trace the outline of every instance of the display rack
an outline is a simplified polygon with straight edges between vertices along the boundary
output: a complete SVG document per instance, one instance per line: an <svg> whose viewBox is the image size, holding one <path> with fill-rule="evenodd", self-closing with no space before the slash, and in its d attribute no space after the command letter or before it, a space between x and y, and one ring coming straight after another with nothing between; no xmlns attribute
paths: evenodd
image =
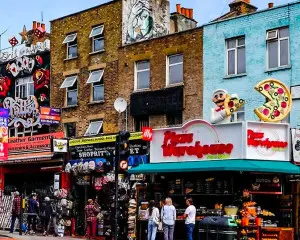
<svg viewBox="0 0 300 240"><path fill-rule="evenodd" d="M239 236L239 240L261 240L260 238L261 232L261 228L258 226L243 226L245 227L240 227Z"/></svg>

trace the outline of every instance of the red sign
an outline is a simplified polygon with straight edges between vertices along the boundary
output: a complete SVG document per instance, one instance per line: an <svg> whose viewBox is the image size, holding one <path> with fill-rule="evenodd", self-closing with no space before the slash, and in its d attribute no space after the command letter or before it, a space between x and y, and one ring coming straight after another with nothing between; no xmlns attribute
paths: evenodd
<svg viewBox="0 0 300 240"><path fill-rule="evenodd" d="M43 152L47 151L50 152L51 150L51 139L54 138L61 138L65 137L63 132L58 132L56 133L52 133L40 135L31 136L27 137L9 138L8 145L8 150L10 154L22 154L28 152Z"/></svg>
<svg viewBox="0 0 300 240"><path fill-rule="evenodd" d="M288 147L288 142L284 141L272 141L267 138L264 139L265 134L262 132L254 132L253 130L249 130L249 128L247 132L248 138L248 146L260 147L264 147L268 149L273 148L279 148L284 149Z"/></svg>
<svg viewBox="0 0 300 240"><path fill-rule="evenodd" d="M122 160L119 165L121 166L119 167L123 170L127 170L128 168L128 162L126 160Z"/></svg>
<svg viewBox="0 0 300 240"><path fill-rule="evenodd" d="M142 139L145 141L152 141L153 133L153 129L150 127L143 127L142 130Z"/></svg>
<svg viewBox="0 0 300 240"><path fill-rule="evenodd" d="M164 139L162 147L163 151L163 157L170 157L172 156L179 157L187 155L192 156L197 156L200 160L205 155L227 154L231 154L234 147L232 143L226 144L217 144L205 145L201 145L200 141L196 141L194 145L181 146L183 144L193 143L194 139L194 133L184 134L177 134L176 132L168 131L164 133ZM180 146L177 146L178 143Z"/></svg>

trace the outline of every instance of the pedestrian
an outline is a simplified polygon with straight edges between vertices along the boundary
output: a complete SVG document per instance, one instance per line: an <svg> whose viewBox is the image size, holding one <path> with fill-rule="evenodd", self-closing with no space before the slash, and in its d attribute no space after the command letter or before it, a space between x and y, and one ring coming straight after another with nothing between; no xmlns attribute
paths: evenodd
<svg viewBox="0 0 300 240"><path fill-rule="evenodd" d="M148 240L155 240L158 227L160 215L159 216L159 211L157 207L155 205L155 201L153 200L151 200L149 204L148 211L148 217L149 215L148 222Z"/></svg>
<svg viewBox="0 0 300 240"><path fill-rule="evenodd" d="M94 240L96 236L97 222L97 214L98 214L100 210L94 204L94 202L91 198L90 200L89 198L88 203L85 208L86 220L86 238L89 239L90 239L91 236Z"/></svg>
<svg viewBox="0 0 300 240"><path fill-rule="evenodd" d="M25 233L26 235L29 231L29 234L35 234L36 228L37 215L39 204L38 200L37 202L37 197L36 193L33 193L29 199L28 202L28 215L27 219L28 223L28 227L26 233Z"/></svg>
<svg viewBox="0 0 300 240"><path fill-rule="evenodd" d="M51 226L52 224L54 231L53 235L56 237L58 236L58 232L57 219L57 206L52 202L50 202L51 207L52 211L52 212L49 223L47 228L47 232L48 234Z"/></svg>
<svg viewBox="0 0 300 240"><path fill-rule="evenodd" d="M44 201L41 206L40 211L40 217L42 225L43 232L43 236L44 236L48 235L48 228L50 221L51 216L53 211L52 208L51 204L50 199L49 197L45 197Z"/></svg>
<svg viewBox="0 0 300 240"><path fill-rule="evenodd" d="M163 224L164 240L173 240L174 232L176 217L176 210L172 203L172 199L170 198L166 198L165 203L166 204L162 207L161 214L162 222Z"/></svg>
<svg viewBox="0 0 300 240"><path fill-rule="evenodd" d="M186 201L186 205L188 206L186 210L185 211L184 216L185 220L185 224L187 236L187 240L193 240L193 233L195 225L196 211L196 209L194 205L193 204L193 200L190 198L189 197Z"/></svg>
<svg viewBox="0 0 300 240"><path fill-rule="evenodd" d="M19 223L20 223L21 211L21 199L20 195L18 191L17 190L14 194L13 204L12 206L12 210L11 214L12 214L11 220L10 233L13 233L16 219L18 219Z"/></svg>

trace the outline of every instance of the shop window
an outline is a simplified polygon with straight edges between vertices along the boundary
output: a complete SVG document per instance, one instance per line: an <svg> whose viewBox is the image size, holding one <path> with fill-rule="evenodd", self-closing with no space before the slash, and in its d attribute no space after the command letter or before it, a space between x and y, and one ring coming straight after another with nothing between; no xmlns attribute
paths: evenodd
<svg viewBox="0 0 300 240"><path fill-rule="evenodd" d="M240 37L238 38L234 38L226 40L226 44L227 50L226 52L227 56L226 55L227 63L227 75L233 75L246 73L246 66L245 45L245 37Z"/></svg>
<svg viewBox="0 0 300 240"><path fill-rule="evenodd" d="M37 126L33 127L26 128L23 126L21 126L17 128L9 128L9 137L21 137L32 136L36 134L37 132L38 134L38 128Z"/></svg>
<svg viewBox="0 0 300 240"><path fill-rule="evenodd" d="M77 97L78 93L77 86L77 76L70 76L66 78L60 88L63 89L63 88L66 89L66 106L73 106L77 105Z"/></svg>
<svg viewBox="0 0 300 240"><path fill-rule="evenodd" d="M177 55L172 55L168 56L167 61L168 70L167 71L167 85L169 85L181 83L183 82L183 54L175 54Z"/></svg>
<svg viewBox="0 0 300 240"><path fill-rule="evenodd" d="M104 33L103 35L104 29L104 25L100 25L102 26L97 26L93 28L91 32L89 37L91 38L92 42L92 50L93 54L95 52L103 51L104 49Z"/></svg>
<svg viewBox="0 0 300 240"><path fill-rule="evenodd" d="M282 28L268 31L266 36L267 44L267 63L268 69L272 69L280 67L289 66L290 62L289 49L289 27L284 27L286 28Z"/></svg>
<svg viewBox="0 0 300 240"><path fill-rule="evenodd" d="M143 130L141 129L144 127L149 127L149 116L137 116L139 117L135 117L135 131L139 132Z"/></svg>
<svg viewBox="0 0 300 240"><path fill-rule="evenodd" d="M149 89L150 87L150 62L148 61L140 61L135 63L135 90Z"/></svg>
<svg viewBox="0 0 300 240"><path fill-rule="evenodd" d="M103 133L103 129L102 128L103 124L103 120L95 120L91 121L87 130L84 136L92 136L100 134L98 133Z"/></svg>
<svg viewBox="0 0 300 240"><path fill-rule="evenodd" d="M104 101L104 81L103 79L104 71L103 69L101 70L96 70L91 72L87 81L88 84L91 84L92 91L91 98L91 102L95 102Z"/></svg>
<svg viewBox="0 0 300 240"><path fill-rule="evenodd" d="M67 48L67 59L77 58L76 57L78 56L78 52L77 37L77 33L73 33L68 35L67 35L63 42L63 44L66 44Z"/></svg>
<svg viewBox="0 0 300 240"><path fill-rule="evenodd" d="M76 137L76 123L65 123L64 125L64 129L65 137L69 138L73 138Z"/></svg>
<svg viewBox="0 0 300 240"><path fill-rule="evenodd" d="M34 83L32 77L33 76L29 76L29 77L20 78L16 79L15 86L15 97L18 98L26 99L27 98L34 95Z"/></svg>
<svg viewBox="0 0 300 240"><path fill-rule="evenodd" d="M181 125L182 123L182 112L179 113L172 114L168 114L167 117L167 124L168 126L177 125Z"/></svg>

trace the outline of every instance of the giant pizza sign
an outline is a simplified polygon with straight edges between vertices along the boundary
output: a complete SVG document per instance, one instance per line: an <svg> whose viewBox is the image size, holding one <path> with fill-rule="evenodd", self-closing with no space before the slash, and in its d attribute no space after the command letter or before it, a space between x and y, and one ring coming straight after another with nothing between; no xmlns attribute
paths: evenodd
<svg viewBox="0 0 300 240"><path fill-rule="evenodd" d="M152 140L150 144L150 163L173 162L200 161L231 159L273 160L282 161L289 161L289 124L280 124L256 122L244 122L214 125L202 120L194 120L189 122L181 127L161 129L154 129L152 135Z"/></svg>

